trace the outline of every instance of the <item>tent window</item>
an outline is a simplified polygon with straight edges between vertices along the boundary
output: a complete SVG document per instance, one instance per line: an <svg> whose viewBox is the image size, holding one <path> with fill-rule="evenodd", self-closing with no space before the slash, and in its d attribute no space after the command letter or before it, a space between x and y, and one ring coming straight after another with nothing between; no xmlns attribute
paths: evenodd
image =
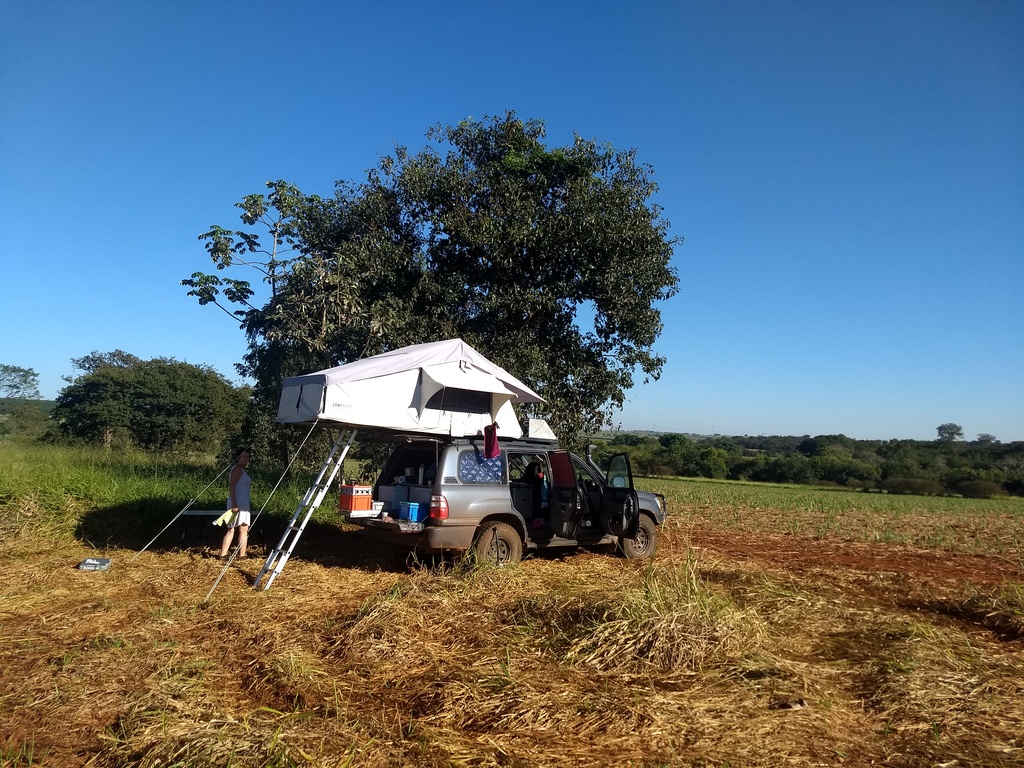
<svg viewBox="0 0 1024 768"><path fill-rule="evenodd" d="M431 396L425 407L429 409L481 414L490 413L492 393L453 388L443 388Z"/></svg>

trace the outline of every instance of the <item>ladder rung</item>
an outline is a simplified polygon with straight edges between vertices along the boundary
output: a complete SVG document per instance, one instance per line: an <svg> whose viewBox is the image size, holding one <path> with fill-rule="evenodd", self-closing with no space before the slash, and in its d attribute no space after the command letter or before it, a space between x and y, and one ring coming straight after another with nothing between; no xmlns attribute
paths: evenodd
<svg viewBox="0 0 1024 768"><path fill-rule="evenodd" d="M259 588L264 576L269 573L269 577L263 587L264 591L269 588L286 563L311 516L322 503L344 461L355 435L354 429L350 434L347 443L343 447L344 434L340 434L314 483L307 491L302 501L290 520L276 548L272 551L254 582L254 588ZM295 524L301 518L301 523Z"/></svg>

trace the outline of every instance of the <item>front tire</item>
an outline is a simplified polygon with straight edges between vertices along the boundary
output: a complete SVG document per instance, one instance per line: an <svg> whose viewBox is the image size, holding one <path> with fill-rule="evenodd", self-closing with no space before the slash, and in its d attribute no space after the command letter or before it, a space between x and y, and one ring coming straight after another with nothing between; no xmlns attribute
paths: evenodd
<svg viewBox="0 0 1024 768"><path fill-rule="evenodd" d="M635 538L629 539L620 539L620 544L626 559L643 559L652 557L656 548L658 534L657 527L653 520L645 514L641 514L638 529Z"/></svg>
<svg viewBox="0 0 1024 768"><path fill-rule="evenodd" d="M516 530L506 523L498 522L492 522L483 524L474 543L473 551L478 563L488 563L502 567L520 562L523 550L523 542Z"/></svg>

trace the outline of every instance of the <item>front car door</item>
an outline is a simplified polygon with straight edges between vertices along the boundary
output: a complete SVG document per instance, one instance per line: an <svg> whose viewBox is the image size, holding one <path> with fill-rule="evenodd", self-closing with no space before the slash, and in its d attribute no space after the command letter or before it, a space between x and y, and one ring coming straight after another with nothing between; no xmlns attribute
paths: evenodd
<svg viewBox="0 0 1024 768"><path fill-rule="evenodd" d="M602 526L607 533L627 539L635 538L639 527L639 500L633 485L633 479L628 455L620 452L611 458L606 476L606 483L602 494L601 515Z"/></svg>

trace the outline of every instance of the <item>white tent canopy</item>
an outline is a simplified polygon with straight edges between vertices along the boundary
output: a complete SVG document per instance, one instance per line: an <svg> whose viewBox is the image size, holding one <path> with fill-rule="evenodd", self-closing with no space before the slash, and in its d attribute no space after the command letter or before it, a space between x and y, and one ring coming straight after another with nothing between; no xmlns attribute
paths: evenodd
<svg viewBox="0 0 1024 768"><path fill-rule="evenodd" d="M281 423L307 423L320 420L356 427L383 429L414 433L460 436L478 435L492 422L497 423L499 436L520 437L522 432L511 402L531 403L544 401L539 395L505 370L489 361L459 338L445 341L414 345L318 372L286 379L283 384L277 418Z"/></svg>

